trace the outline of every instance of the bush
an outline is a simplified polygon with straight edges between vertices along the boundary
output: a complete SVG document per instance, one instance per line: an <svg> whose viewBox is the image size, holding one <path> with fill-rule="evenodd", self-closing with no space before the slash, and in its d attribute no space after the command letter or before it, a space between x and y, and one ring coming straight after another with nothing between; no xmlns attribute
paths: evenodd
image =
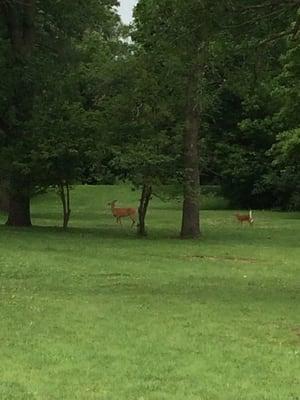
<svg viewBox="0 0 300 400"><path fill-rule="evenodd" d="M206 194L202 194L200 198L200 208L203 210L224 210L229 208L230 206L230 202L226 199L220 195L219 195L212 193L208 193Z"/></svg>

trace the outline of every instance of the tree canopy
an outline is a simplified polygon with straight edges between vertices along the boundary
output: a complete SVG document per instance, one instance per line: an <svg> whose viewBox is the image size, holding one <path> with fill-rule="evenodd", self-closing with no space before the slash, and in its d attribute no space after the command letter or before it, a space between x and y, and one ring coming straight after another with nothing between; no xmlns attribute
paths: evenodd
<svg viewBox="0 0 300 400"><path fill-rule="evenodd" d="M62 200L65 228L71 215L70 187L77 182L92 183L113 182L119 179L128 180L141 191L138 232L144 236L146 232L145 217L151 196L159 193L159 188L170 183L181 184L183 197L182 238L198 237L201 233L199 211L201 207L200 184L217 184L234 207L275 207L296 209L300 207L299 166L299 53L300 4L298 0L280 2L273 0L172 1L162 0L140 0L135 8L133 25L129 27L123 26L117 13L118 2L114 0L62 1L0 1L0 74L5 77L0 83L0 182L9 199L8 225L30 225L30 199L34 194L55 187Z"/></svg>

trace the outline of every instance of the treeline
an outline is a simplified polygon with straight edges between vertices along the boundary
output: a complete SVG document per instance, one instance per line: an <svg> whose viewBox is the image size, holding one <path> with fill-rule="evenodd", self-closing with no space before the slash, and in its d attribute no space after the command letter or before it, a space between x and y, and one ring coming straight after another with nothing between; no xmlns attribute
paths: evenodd
<svg viewBox="0 0 300 400"><path fill-rule="evenodd" d="M166 184L176 183L181 185L184 200L181 237L197 237L201 232L199 213L199 182L220 185L223 193L235 207L257 207L300 208L300 116L299 112L300 44L300 0L274 0L224 0L219 2L186 0L140 0L135 10L135 23L130 27L123 26L116 11L117 0L58 1L40 0L0 0L0 115L0 171L1 189L8 197L8 225L31 226L30 200L33 196L50 188L56 189L62 201L65 228L71 215L70 186L75 183L108 183L117 178L129 180L141 190L139 234L145 234L145 218L151 195L159 194L159 188Z"/></svg>

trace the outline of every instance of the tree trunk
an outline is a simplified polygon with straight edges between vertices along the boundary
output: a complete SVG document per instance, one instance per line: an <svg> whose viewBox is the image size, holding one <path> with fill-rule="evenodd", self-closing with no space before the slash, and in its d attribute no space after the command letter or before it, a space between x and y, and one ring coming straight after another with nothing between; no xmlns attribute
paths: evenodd
<svg viewBox="0 0 300 400"><path fill-rule="evenodd" d="M25 195L24 193L16 193L12 194L9 194L9 199L8 218L6 224L8 226L23 227L27 227L31 226L30 207L30 199L29 195Z"/></svg>
<svg viewBox="0 0 300 400"><path fill-rule="evenodd" d="M33 49L34 41L34 22L36 3L35 5L35 0L25 0L17 2L8 2L4 5L1 6L1 11L4 16L13 50L14 50L14 55L16 59L26 57L30 57Z"/></svg>
<svg viewBox="0 0 300 400"><path fill-rule="evenodd" d="M71 213L70 206L70 192L68 183L63 183L59 184L59 193L63 208L63 229L67 229Z"/></svg>
<svg viewBox="0 0 300 400"><path fill-rule="evenodd" d="M181 238L196 238L200 236L199 205L200 184L199 161L198 143L199 137L199 115L193 95L195 86L194 79L190 79L187 96L186 121L184 136L184 196L181 234Z"/></svg>
<svg viewBox="0 0 300 400"><path fill-rule="evenodd" d="M143 186L141 200L140 198L140 203L138 211L139 217L138 231L138 235L142 236L146 236L147 234L145 224L145 219L148 207L152 192L152 188L149 184L144 184Z"/></svg>
<svg viewBox="0 0 300 400"><path fill-rule="evenodd" d="M7 192L3 187L0 187L0 211L7 213L9 209L9 200Z"/></svg>
<svg viewBox="0 0 300 400"><path fill-rule="evenodd" d="M34 49L34 30L35 0L24 0L22 1L8 1L0 3L0 11L7 28L8 33L11 44L13 64L21 70L26 68L27 63L31 56ZM19 140L23 140L24 131L19 128L20 122L24 123L30 117L32 107L31 100L34 94L32 89L33 83L24 78L27 74L21 74L15 77L14 98L12 103L15 115L14 118L18 119L16 126L12 126L10 121L5 121L1 117L0 128L5 132L13 147L15 140L17 145ZM27 185L11 184L10 181L8 192L9 192L8 219L6 224L12 226L31 226L29 189ZM12 182L23 182L25 177L13 171Z"/></svg>

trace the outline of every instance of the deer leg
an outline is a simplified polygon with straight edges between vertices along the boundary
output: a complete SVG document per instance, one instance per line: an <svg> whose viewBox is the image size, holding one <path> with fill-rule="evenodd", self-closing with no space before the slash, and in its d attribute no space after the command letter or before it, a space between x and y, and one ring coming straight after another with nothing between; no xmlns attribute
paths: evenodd
<svg viewBox="0 0 300 400"><path fill-rule="evenodd" d="M131 227L133 227L134 226L136 222L134 218L130 217L132 221L132 223Z"/></svg>

